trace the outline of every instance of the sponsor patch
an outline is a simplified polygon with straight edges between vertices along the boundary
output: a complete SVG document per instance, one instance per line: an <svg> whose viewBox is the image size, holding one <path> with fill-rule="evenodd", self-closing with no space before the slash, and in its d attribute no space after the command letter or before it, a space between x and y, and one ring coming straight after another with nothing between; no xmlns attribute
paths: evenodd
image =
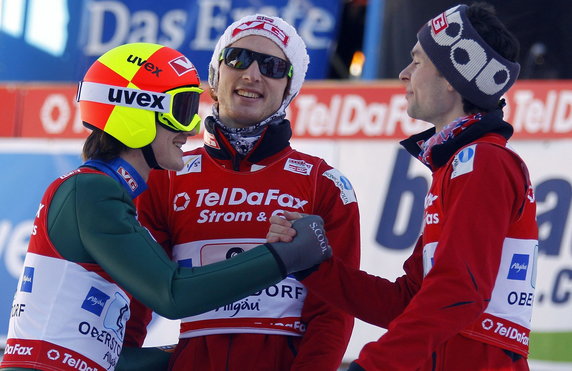
<svg viewBox="0 0 572 371"><path fill-rule="evenodd" d="M286 162L284 168L284 170L303 175L310 175L313 165L306 162L302 160L300 160L289 158Z"/></svg>
<svg viewBox="0 0 572 371"><path fill-rule="evenodd" d="M529 263L529 254L514 254L511 261L508 274L507 279L516 280L520 280L525 281Z"/></svg>
<svg viewBox="0 0 572 371"><path fill-rule="evenodd" d="M158 112L166 113L170 112L170 108L171 96L168 94L116 86L89 82L82 82L79 91L79 100L108 104L127 107L143 109Z"/></svg>
<svg viewBox="0 0 572 371"><path fill-rule="evenodd" d="M203 137L204 144L215 149L219 149L221 148L218 143L215 136L207 131L208 130L204 130Z"/></svg>
<svg viewBox="0 0 572 371"><path fill-rule="evenodd" d="M20 291L25 292L31 293L32 292L33 282L34 272L35 268L33 267L26 266L24 269Z"/></svg>
<svg viewBox="0 0 572 371"><path fill-rule="evenodd" d="M131 191L135 192L138 187L138 185L134 178L130 174L124 167L120 166L117 170L117 173L125 180L126 184L130 187Z"/></svg>
<svg viewBox="0 0 572 371"><path fill-rule="evenodd" d="M126 323L130 316L129 305L129 301L118 292L116 292L114 299L111 303L107 312L104 319L104 324L105 328L109 329L115 332L116 336L122 338L123 340L125 323Z"/></svg>
<svg viewBox="0 0 572 371"><path fill-rule="evenodd" d="M324 176L332 181L340 190L340 197L344 205L357 201L353 188L350 182L339 170L335 169L331 169L323 173L323 177Z"/></svg>
<svg viewBox="0 0 572 371"><path fill-rule="evenodd" d="M453 171L451 175L451 180L461 175L469 173L473 171L473 167L476 150L476 144L466 147L459 152L454 158L452 163Z"/></svg>
<svg viewBox="0 0 572 371"><path fill-rule="evenodd" d="M448 25L447 18L445 13L443 13L431 20L431 26L435 35L436 35L448 27Z"/></svg>
<svg viewBox="0 0 572 371"><path fill-rule="evenodd" d="M184 56L181 56L168 62L172 69L176 72L178 76L181 76L188 72L196 70L195 66Z"/></svg>
<svg viewBox="0 0 572 371"><path fill-rule="evenodd" d="M268 32L273 35L282 42L283 46L287 46L289 38L284 31L283 32L280 28L273 24L273 19L262 16L258 16L256 21L251 21L243 23L237 26L232 32L232 37L234 37L241 32L251 30L259 30Z"/></svg>
<svg viewBox="0 0 572 371"><path fill-rule="evenodd" d="M100 316L106 303L110 298L107 294L92 286L85 298L81 308L86 310L98 316Z"/></svg>
<svg viewBox="0 0 572 371"><path fill-rule="evenodd" d="M182 175L190 173L200 173L202 170L202 155L186 155L188 156L183 156L183 160L184 164L183 168L179 171L177 171L176 175Z"/></svg>
<svg viewBox="0 0 572 371"><path fill-rule="evenodd" d="M173 203L174 211L182 211L186 209L190 202L190 198L188 194L185 192L184 192L177 194L174 198Z"/></svg>

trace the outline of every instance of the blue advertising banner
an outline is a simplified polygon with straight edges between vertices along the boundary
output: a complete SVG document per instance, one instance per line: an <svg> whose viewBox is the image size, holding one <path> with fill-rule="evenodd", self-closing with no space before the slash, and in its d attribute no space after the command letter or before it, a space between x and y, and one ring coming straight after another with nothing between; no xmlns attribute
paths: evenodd
<svg viewBox="0 0 572 371"><path fill-rule="evenodd" d="M22 272L22 267L34 220L35 215L44 191L53 180L75 168L81 163L80 152L82 146L76 145L69 149L64 144L55 153L53 145L46 141L30 141L26 144L22 141L17 144L19 148L13 147L10 142L2 142L0 153L0 162L2 166L2 176L0 196L0 283L0 303L0 344L3 345L8 329L9 318L12 314L11 307L18 280Z"/></svg>
<svg viewBox="0 0 572 371"><path fill-rule="evenodd" d="M341 7L339 1L319 0L276 0L272 1L238 0L190 0L174 2L161 2L149 0L4 0L0 4L0 54L2 58L0 65L0 81L78 81L89 66L102 54L113 47L129 42L147 42L163 44L179 50L190 58L197 68L202 80L207 81L207 70L216 41L228 25L245 15L259 13L281 17L294 26L306 43L311 60L307 79L322 79L327 76L330 51L337 36Z"/></svg>

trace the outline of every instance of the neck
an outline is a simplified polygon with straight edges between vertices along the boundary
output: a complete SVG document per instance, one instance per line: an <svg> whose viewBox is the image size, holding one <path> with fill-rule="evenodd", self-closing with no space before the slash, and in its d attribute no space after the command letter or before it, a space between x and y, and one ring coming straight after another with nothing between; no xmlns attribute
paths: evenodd
<svg viewBox="0 0 572 371"><path fill-rule="evenodd" d="M149 175L151 169L146 162L141 149L129 149L120 153L120 157L134 167L136 171L140 174L143 179L147 182Z"/></svg>
<svg viewBox="0 0 572 371"><path fill-rule="evenodd" d="M441 131L442 129L455 120L461 117L467 116L468 115L464 110L463 111L462 106L450 111L441 117L439 120L435 120L435 122L431 122L434 124L436 131L437 132Z"/></svg>

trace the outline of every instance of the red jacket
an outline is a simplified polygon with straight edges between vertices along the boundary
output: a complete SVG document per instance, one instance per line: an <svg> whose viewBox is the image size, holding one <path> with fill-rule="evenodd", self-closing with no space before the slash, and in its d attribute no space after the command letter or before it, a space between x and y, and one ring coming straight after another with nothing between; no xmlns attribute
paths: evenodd
<svg viewBox="0 0 572 371"><path fill-rule="evenodd" d="M225 258L264 241L269 225L268 218L274 213L284 210L320 215L324 220L328 238L336 256L350 266L357 268L359 264L359 214L354 192L348 180L321 159L295 151L287 144L291 133L288 121L268 127L259 142L246 158L241 159L213 124L213 120L206 120L205 146L185 154L186 167L180 172L151 172L148 191L138 199L139 218L161 244L172 249L174 259L184 266L202 265ZM353 326L353 317L307 293L302 284L292 278L287 278L282 283L243 300L182 322L182 339L179 343L172 364L175 369L247 369L249 365L255 369L263 369L264 365L276 370L337 370L350 338Z"/></svg>
<svg viewBox="0 0 572 371"><path fill-rule="evenodd" d="M526 355L534 288L538 231L535 216L535 202L524 162L505 146L507 140L499 134L489 134L482 138L473 140L450 151L433 174L433 181L425 202L425 227L411 256L404 264L405 274L394 282L348 267L336 259L323 263L318 271L303 281L310 290L363 320L389 330L378 341L367 344L362 350L352 369L387 370L527 370Z"/></svg>

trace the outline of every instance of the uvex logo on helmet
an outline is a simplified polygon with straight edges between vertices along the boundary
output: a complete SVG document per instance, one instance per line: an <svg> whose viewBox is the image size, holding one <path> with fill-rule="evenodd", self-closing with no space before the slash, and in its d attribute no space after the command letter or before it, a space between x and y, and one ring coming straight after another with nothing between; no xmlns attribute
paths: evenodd
<svg viewBox="0 0 572 371"><path fill-rule="evenodd" d="M169 96L165 94L148 92L143 92L133 89L114 87L109 87L107 98L108 102L117 105L130 106L138 108L144 108L159 112L166 112L169 110L163 104L163 100Z"/></svg>
<svg viewBox="0 0 572 371"><path fill-rule="evenodd" d="M168 94L156 92L116 86L91 82L80 82L78 90L77 101L87 101L122 106L145 109L157 112L168 112L170 108L170 97Z"/></svg>
<svg viewBox="0 0 572 371"><path fill-rule="evenodd" d="M144 69L150 72L160 78L159 74L163 71L160 69L152 63L148 62L140 57L136 56L135 56L131 54L126 60L128 63L132 63L137 65L139 66L143 66Z"/></svg>
<svg viewBox="0 0 572 371"><path fill-rule="evenodd" d="M263 30L269 32L278 38L285 47L288 43L289 37L282 30L272 23L274 21L270 18L259 16L256 21L246 22L241 24L235 28L232 32L232 37L234 37L241 32L254 29L259 30Z"/></svg>

